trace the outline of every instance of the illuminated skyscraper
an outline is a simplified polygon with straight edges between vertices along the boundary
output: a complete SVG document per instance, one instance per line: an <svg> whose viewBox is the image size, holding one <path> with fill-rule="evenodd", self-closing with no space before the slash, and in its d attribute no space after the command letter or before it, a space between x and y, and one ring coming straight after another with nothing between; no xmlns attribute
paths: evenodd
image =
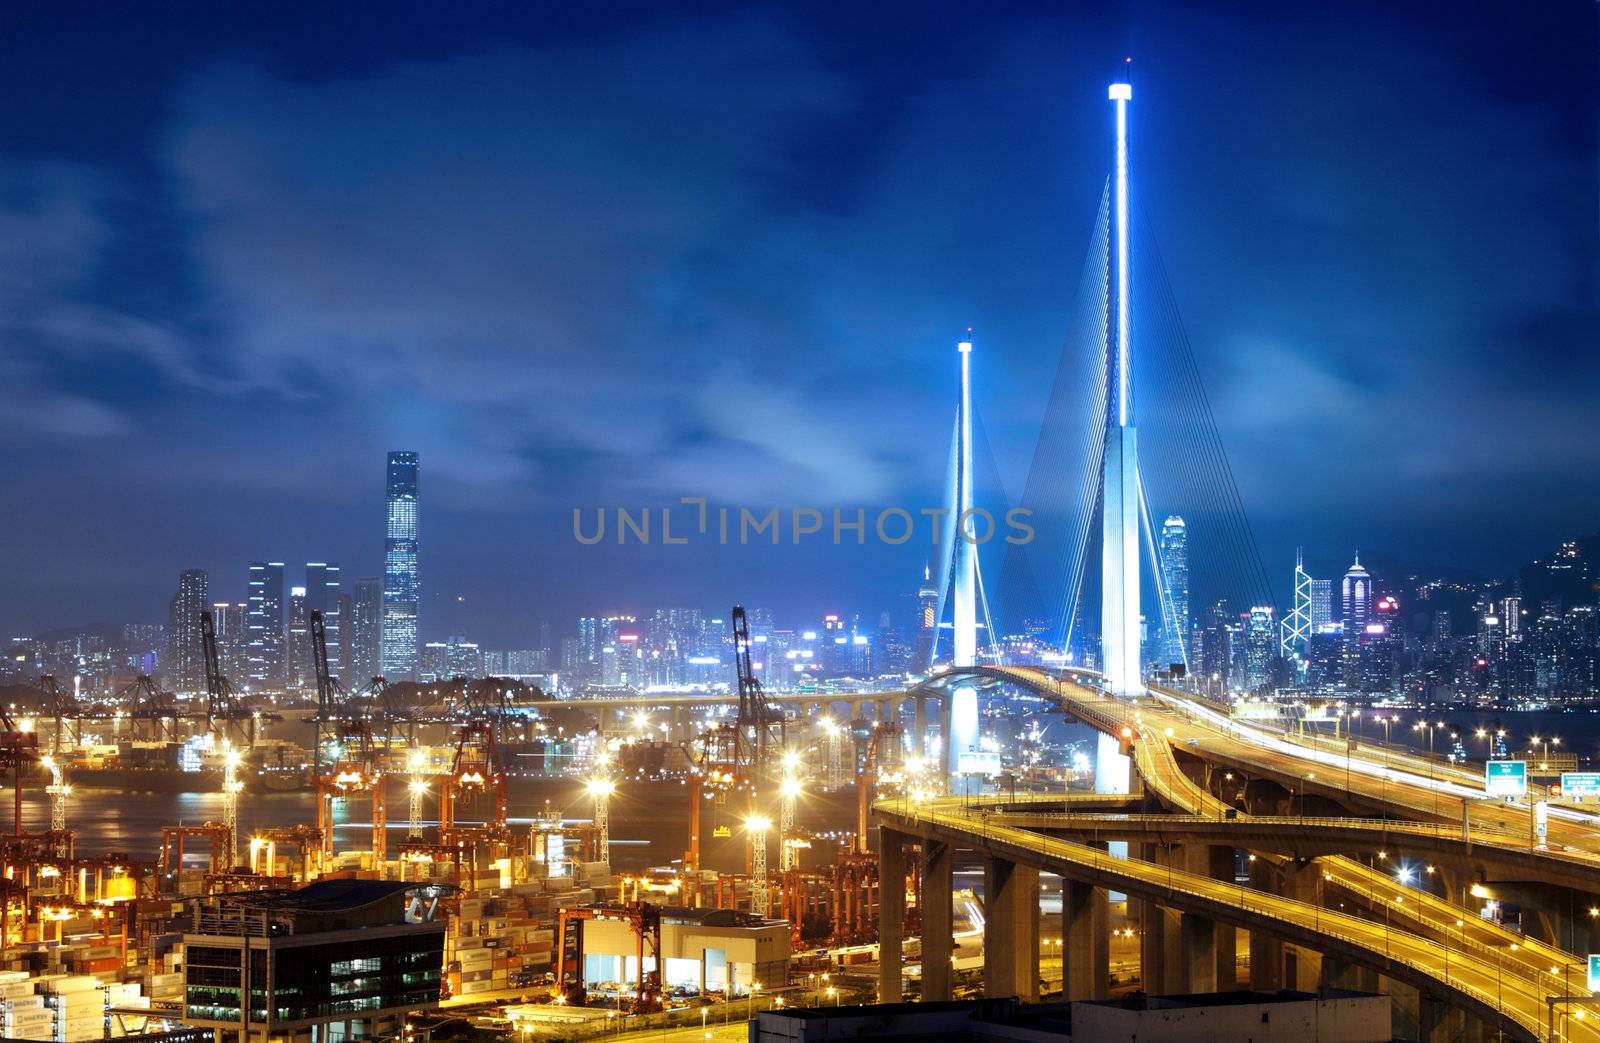
<svg viewBox="0 0 1600 1043"><path fill-rule="evenodd" d="M1191 626L1190 618L1189 565L1186 522L1180 515L1170 515L1163 523L1159 538L1159 555L1164 591L1163 617L1164 621L1160 664L1164 667L1177 663L1187 663L1189 658L1187 648Z"/></svg>
<svg viewBox="0 0 1600 1043"><path fill-rule="evenodd" d="M1303 662L1312 630L1312 603L1313 580L1304 568L1303 553L1297 548L1293 585L1293 604L1289 615L1281 622L1280 649L1282 657Z"/></svg>
<svg viewBox="0 0 1600 1043"><path fill-rule="evenodd" d="M1274 679L1274 673L1279 651L1273 609L1269 606L1253 606L1250 611L1245 633L1246 683L1251 691L1261 691L1270 687Z"/></svg>
<svg viewBox="0 0 1600 1043"><path fill-rule="evenodd" d="M255 688L278 688L284 684L284 562L257 562L249 565L247 625L248 636L246 677Z"/></svg>
<svg viewBox="0 0 1600 1043"><path fill-rule="evenodd" d="M1361 564L1357 553L1353 564L1344 576L1342 583L1342 599L1344 632L1349 636L1359 637L1372 614L1373 597L1371 576Z"/></svg>
<svg viewBox="0 0 1600 1043"><path fill-rule="evenodd" d="M1314 579L1310 581L1310 607L1312 633L1323 632L1330 624L1334 623L1333 612L1332 581L1327 579Z"/></svg>
<svg viewBox="0 0 1600 1043"><path fill-rule="evenodd" d="M412 450L388 453L386 491L387 498L383 608L380 636L380 663L383 675L391 681L416 679L419 665L418 625L420 594L418 554L418 454Z"/></svg>
<svg viewBox="0 0 1600 1043"><path fill-rule="evenodd" d="M307 614L313 610L323 612L330 672L341 679L349 673L350 625L350 600L342 588L340 567L337 563L307 562L305 579Z"/></svg>
<svg viewBox="0 0 1600 1043"><path fill-rule="evenodd" d="M379 642L383 584L380 577L369 577L356 579L351 614L351 667L347 687L353 688L365 683L380 672Z"/></svg>
<svg viewBox="0 0 1600 1043"><path fill-rule="evenodd" d="M918 621L914 667L918 671L927 671L931 666L936 644L939 592L932 581L930 569L925 566L923 583L918 593Z"/></svg>
<svg viewBox="0 0 1600 1043"><path fill-rule="evenodd" d="M170 681L180 693L197 693L205 690L205 668L200 614L210 608L207 573L200 569L188 569L180 573L178 589L170 604L169 637L171 645Z"/></svg>
<svg viewBox="0 0 1600 1043"><path fill-rule="evenodd" d="M311 652L309 622L309 608L306 587L295 586L289 590L286 655L287 671L287 683L290 688L314 687L316 683Z"/></svg>
<svg viewBox="0 0 1600 1043"><path fill-rule="evenodd" d="M218 646L219 664L224 674L237 685L242 685L248 674L248 603L215 602L211 607Z"/></svg>

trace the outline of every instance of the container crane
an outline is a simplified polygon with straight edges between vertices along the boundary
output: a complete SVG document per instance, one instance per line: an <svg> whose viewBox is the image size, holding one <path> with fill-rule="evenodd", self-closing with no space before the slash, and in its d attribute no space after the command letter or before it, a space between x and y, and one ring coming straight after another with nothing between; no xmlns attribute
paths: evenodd
<svg viewBox="0 0 1600 1043"><path fill-rule="evenodd" d="M386 805L386 769L367 721L347 712L344 690L329 668L324 617L319 609L310 613L311 640L318 693L314 763L318 801L317 829L321 832L322 854L325 859L333 855L333 801L364 795L370 798L372 822L372 854L374 869L381 869L386 855L387 810ZM323 728L332 723L336 749L332 765L326 773L322 772Z"/></svg>
<svg viewBox="0 0 1600 1043"><path fill-rule="evenodd" d="M38 736L32 728L19 728L4 710L0 708L0 774L9 769L12 775L14 794L14 836L23 836L23 775L25 768L38 758Z"/></svg>
<svg viewBox="0 0 1600 1043"><path fill-rule="evenodd" d="M494 726L491 721L481 720L461 726L458 730L450 768L442 783L440 793L440 838L442 843L452 843L453 835L462 829L457 823L457 815L464 798L487 797L492 800L492 811L486 821L486 829L492 833L507 835L507 780Z"/></svg>
<svg viewBox="0 0 1600 1043"><path fill-rule="evenodd" d="M630 925L635 935L637 977L633 1013L645 1014L662 1010L662 985L661 908L647 903L637 902L630 904L561 909L559 922L557 985L559 1000L574 1006L585 1006L588 999L583 970L584 959L583 926L588 919L622 921ZM651 958L654 969L646 972L646 957Z"/></svg>
<svg viewBox="0 0 1600 1043"><path fill-rule="evenodd" d="M226 732L227 725L242 722L246 725L245 736L248 746L253 748L256 738L256 718L242 707L230 680L222 673L213 614L208 610L201 610L200 616L207 701L206 716L208 726L214 726L215 722L222 721Z"/></svg>
<svg viewBox="0 0 1600 1043"><path fill-rule="evenodd" d="M754 675L751 658L751 641L745 608L735 605L732 611L731 620L739 698L737 724L739 745L748 744L744 750L737 750L739 764L748 768L748 778L753 786L767 777L774 765L774 758L782 749L784 742L784 717L767 702L761 682Z"/></svg>
<svg viewBox="0 0 1600 1043"><path fill-rule="evenodd" d="M324 726L341 720L344 715L345 692L337 677L331 674L327 652L325 620L322 611L314 609L310 614L310 636L317 689L317 711L313 718L315 722L313 761L315 771L320 771L322 752Z"/></svg>

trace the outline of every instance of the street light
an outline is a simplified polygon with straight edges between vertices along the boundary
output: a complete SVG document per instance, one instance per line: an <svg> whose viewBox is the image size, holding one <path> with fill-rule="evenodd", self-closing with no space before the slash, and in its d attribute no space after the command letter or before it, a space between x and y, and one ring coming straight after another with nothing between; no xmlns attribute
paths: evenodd
<svg viewBox="0 0 1600 1043"><path fill-rule="evenodd" d="M750 835L751 849L751 912L764 918L770 914L767 874L767 835L772 825L769 817L757 815L746 819L745 826Z"/></svg>
<svg viewBox="0 0 1600 1043"><path fill-rule="evenodd" d="M408 838L421 838L420 814L423 797L428 789L428 784L420 778L413 778L408 785L410 801L409 808L409 821Z"/></svg>
<svg viewBox="0 0 1600 1043"><path fill-rule="evenodd" d="M594 800L594 810L593 821L596 837L596 857L601 863L609 865L609 796L615 791L615 784L611 779L604 777L590 778L585 788Z"/></svg>

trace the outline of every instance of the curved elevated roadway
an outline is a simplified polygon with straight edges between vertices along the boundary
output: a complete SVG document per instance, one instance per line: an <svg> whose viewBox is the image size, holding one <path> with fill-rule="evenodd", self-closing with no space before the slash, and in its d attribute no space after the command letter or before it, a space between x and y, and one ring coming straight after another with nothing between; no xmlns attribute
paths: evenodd
<svg viewBox="0 0 1600 1043"><path fill-rule="evenodd" d="M1465 937L1443 944L1401 928L1138 859L1116 857L1089 846L995 821L980 807L965 806L956 799L917 804L900 800L876 803L873 815L882 826L905 835L981 851L986 856L1046 871L1080 883L1121 892L1242 929L1267 932L1301 946L1376 968L1379 972L1460 1008L1515 1039L1532 1041L1556 1038L1550 1026L1559 1020L1562 1039L1600 1042L1600 1023L1575 1017L1552 1019L1549 981L1506 952Z"/></svg>

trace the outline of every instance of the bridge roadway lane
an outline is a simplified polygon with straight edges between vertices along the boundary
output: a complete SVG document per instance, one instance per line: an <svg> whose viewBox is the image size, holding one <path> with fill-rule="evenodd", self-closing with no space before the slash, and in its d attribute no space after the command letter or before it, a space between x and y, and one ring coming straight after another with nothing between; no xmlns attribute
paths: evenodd
<svg viewBox="0 0 1600 1043"><path fill-rule="evenodd" d="M1116 857L1092 847L1005 824L955 798L919 803L901 799L875 803L873 815L879 824L907 834L939 840L1181 910L1188 911L1240 929L1267 931L1295 944L1377 968L1379 972L1456 1005L1519 1040L1600 1041L1597 1019L1556 1016L1558 1036L1548 1032L1548 980L1502 950L1463 937L1446 943L1412 934L1399 923L1384 924L1137 859Z"/></svg>
<svg viewBox="0 0 1600 1043"><path fill-rule="evenodd" d="M1155 689L1157 701L1120 701L1071 681L1063 681L1035 668L981 668L986 677L1005 680L1058 700L1066 712L1111 735L1130 727L1147 743L1164 745L1256 778L1270 778L1292 791L1317 792L1334 799L1357 800L1409 818L1461 824L1464 810L1474 843L1543 862L1543 882L1559 882L1590 894L1600 894L1600 818L1569 808L1551 808L1545 848L1532 845L1533 815L1530 806L1487 798L1481 788L1460 783L1456 770L1431 777L1358 756L1355 750L1345 755L1304 747L1248 725L1232 721L1215 710L1173 692ZM1216 811L1215 798L1202 788L1193 786L1210 806L1203 810L1191 801L1178 803L1182 810L1202 814Z"/></svg>
<svg viewBox="0 0 1600 1043"><path fill-rule="evenodd" d="M1064 812L1026 806L1048 804L1047 800L1018 801L988 799L967 804L987 811L987 821L1082 842L1125 840L1171 844L1217 844L1258 852L1317 859L1325 881L1342 888L1400 920L1414 923L1436 939L1465 938L1481 945L1503 951L1526 967L1529 974L1548 978L1547 986L1558 993L1586 980L1586 963L1575 955L1500 927L1433 895L1397 883L1387 874L1336 853L1357 848L1377 849L1383 835L1395 840L1400 835L1427 836L1428 830L1442 829L1459 845L1459 832L1424 824L1385 823L1360 819L1298 819L1251 817L1229 820L1197 816ZM939 798L937 803L962 798Z"/></svg>
<svg viewBox="0 0 1600 1043"><path fill-rule="evenodd" d="M1530 974L1545 975L1556 995L1572 994L1568 982L1586 982L1586 965L1579 957L1498 926L1426 891L1397 886L1390 875L1345 856L1333 855L1320 858L1326 880L1378 904L1377 895L1391 895L1402 900L1393 907L1409 905L1411 914L1422 925L1445 937L1454 931L1526 968ZM1239 822L1248 823L1253 817L1227 804L1191 779L1176 762L1173 743L1183 735L1165 714L1151 713L1071 683L1060 687L1073 690L1071 701L1063 694L1064 709L1098 729L1113 734L1129 733L1135 766L1141 778L1162 802L1196 817L1226 822L1226 812L1233 810ZM1494 840L1493 833L1474 829L1474 843ZM1044 679L1051 694L1058 690L1053 679ZM1028 678L1029 686L1039 691L1037 675ZM1526 855L1526 845L1509 849ZM1385 824L1380 820L1371 820L1380 831Z"/></svg>

